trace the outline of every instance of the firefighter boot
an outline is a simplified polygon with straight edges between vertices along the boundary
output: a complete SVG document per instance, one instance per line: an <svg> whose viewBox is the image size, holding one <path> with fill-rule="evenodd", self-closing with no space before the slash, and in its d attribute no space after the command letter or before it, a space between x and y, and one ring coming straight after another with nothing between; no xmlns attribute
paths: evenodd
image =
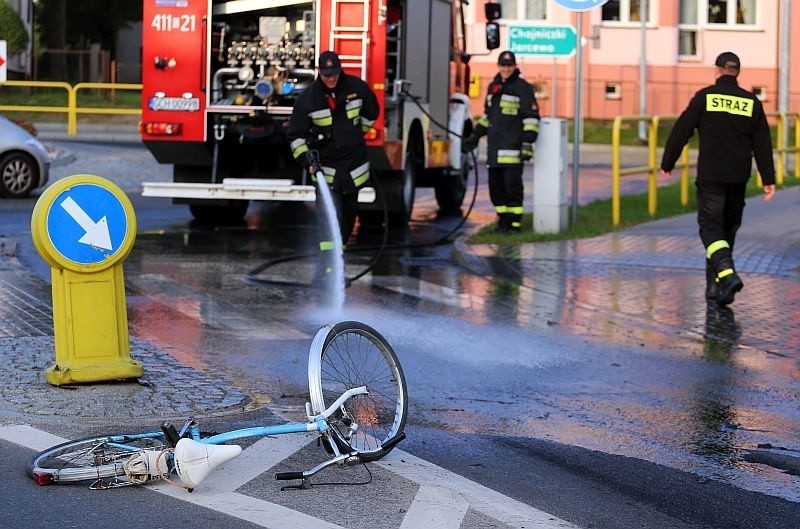
<svg viewBox="0 0 800 529"><path fill-rule="evenodd" d="M718 285L716 272L710 260L706 259L706 290L705 292L706 300L713 303L716 299L718 294Z"/></svg>
<svg viewBox="0 0 800 529"><path fill-rule="evenodd" d="M719 305L728 305L734 301L735 294L743 288L743 283L738 275L735 271L731 251L727 248L723 248L714 253L711 257L712 263L717 274L718 292L715 302Z"/></svg>
<svg viewBox="0 0 800 529"><path fill-rule="evenodd" d="M507 213L498 213L498 218L496 226L493 231L497 233L507 233L510 228L510 224L509 217Z"/></svg>

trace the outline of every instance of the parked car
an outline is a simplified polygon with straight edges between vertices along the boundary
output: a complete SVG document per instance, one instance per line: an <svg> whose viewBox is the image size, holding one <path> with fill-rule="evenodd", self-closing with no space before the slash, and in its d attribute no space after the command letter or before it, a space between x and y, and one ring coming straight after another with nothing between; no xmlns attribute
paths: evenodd
<svg viewBox="0 0 800 529"><path fill-rule="evenodd" d="M28 196L34 189L44 186L49 181L50 157L46 148L37 138L21 127L4 117L0 115L0 196L8 198L20 198Z"/></svg>

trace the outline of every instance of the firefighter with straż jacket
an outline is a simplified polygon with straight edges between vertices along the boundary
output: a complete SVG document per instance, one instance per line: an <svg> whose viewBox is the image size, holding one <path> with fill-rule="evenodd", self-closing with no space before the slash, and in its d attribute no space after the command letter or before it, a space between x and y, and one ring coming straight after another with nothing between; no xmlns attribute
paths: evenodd
<svg viewBox="0 0 800 529"><path fill-rule="evenodd" d="M533 146L539 131L539 111L533 87L522 78L513 52L504 50L498 57L498 73L488 87L483 114L478 120L474 132L462 142L462 152L468 152L474 150L480 137L486 134L488 138L487 153L488 178L490 197L498 217L497 230L501 232L520 232L524 194L522 175L524 162L533 158Z"/></svg>
<svg viewBox="0 0 800 529"><path fill-rule="evenodd" d="M775 191L775 172L769 126L761 103L754 94L740 87L737 81L740 69L740 58L732 52L724 52L717 57L715 64L717 77L715 83L698 91L672 128L663 153L661 164L662 174L669 175L684 147L696 128L700 139L697 167L696 190L699 232L706 256L707 299L721 306L733 303L735 294L743 288L743 284L734 267L733 252L735 236L742 220L747 183L752 171L752 161L754 157L763 183L764 200L770 201Z"/></svg>
<svg viewBox="0 0 800 529"><path fill-rule="evenodd" d="M346 244L355 224L358 207L358 192L369 180L370 168L364 135L375 123L380 111L376 96L364 81L357 77L344 73L338 55L330 50L319 55L317 79L296 98L287 133L293 158L310 168L312 151L318 155L318 165L310 171L314 183L317 178L316 171L320 169L330 187L343 244ZM320 193L316 195L317 222L320 232L319 246L322 253L321 263L330 263L329 255L334 249L326 224ZM330 266L322 268L323 272L330 272Z"/></svg>

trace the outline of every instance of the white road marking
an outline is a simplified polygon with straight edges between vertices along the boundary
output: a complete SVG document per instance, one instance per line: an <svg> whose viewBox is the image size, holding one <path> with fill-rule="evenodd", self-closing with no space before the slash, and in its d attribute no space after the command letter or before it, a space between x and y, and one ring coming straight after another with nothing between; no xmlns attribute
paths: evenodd
<svg viewBox="0 0 800 529"><path fill-rule="evenodd" d="M424 486L444 487L456 490L469 502L471 508L518 529L529 528L531 523L535 523L537 528L573 528L577 527L552 515L529 506L449 471L403 451L396 449L375 464Z"/></svg>
<svg viewBox="0 0 800 529"><path fill-rule="evenodd" d="M11 425L0 427L0 438L13 443L38 451L42 451L53 446L67 442L68 440L31 427L27 425Z"/></svg>
<svg viewBox="0 0 800 529"><path fill-rule="evenodd" d="M298 451L315 439L316 435L307 434L303 435L296 434L262 438L242 452L240 456L226 463L213 471L212 478L204 482L198 490L208 488L217 491L233 491L237 489Z"/></svg>
<svg viewBox="0 0 800 529"><path fill-rule="evenodd" d="M396 448L388 455L375 464L420 486L399 529L458 529L469 508L517 529L529 529L532 524L539 529L579 529L575 525L501 494L479 484ZM279 529L287 527L302 527L306 529L345 529L340 526L276 504L234 492L235 490L306 446L314 436L307 435L285 435L260 440L244 450L241 456L219 468L192 493L164 482L157 482L146 487L176 499L209 508L269 529ZM0 426L0 438L34 450L40 451L68 440L26 425Z"/></svg>
<svg viewBox="0 0 800 529"><path fill-rule="evenodd" d="M469 502L451 488L422 485L416 495L399 529L459 529L469 507Z"/></svg>
<svg viewBox="0 0 800 529"><path fill-rule="evenodd" d="M148 487L148 488L176 499L212 509L239 519L245 520L269 529L284 529L288 527L296 527L306 529L346 529L340 526L279 505L234 492L223 492L204 489L206 482L192 493L163 482Z"/></svg>

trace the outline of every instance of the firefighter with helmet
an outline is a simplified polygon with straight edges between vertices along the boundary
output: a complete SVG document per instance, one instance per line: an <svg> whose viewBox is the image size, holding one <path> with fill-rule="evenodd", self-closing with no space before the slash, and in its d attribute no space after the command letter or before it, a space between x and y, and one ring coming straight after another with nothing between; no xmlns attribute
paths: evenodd
<svg viewBox="0 0 800 529"><path fill-rule="evenodd" d="M339 56L332 51L325 51L319 55L317 79L299 95L294 105L287 134L293 157L300 163L308 167L313 181L317 184L317 174L321 172L330 187L343 244L347 241L354 227L358 209L358 191L370 179L370 168L364 135L373 125L378 117L380 110L376 95L361 78L343 73ZM316 206L321 260L314 280L324 280L324 273L330 273L331 253L334 249L327 227L321 197L317 192Z"/></svg>
<svg viewBox="0 0 800 529"><path fill-rule="evenodd" d="M522 78L513 51L503 51L498 58L498 73L488 87L483 115L479 118L474 132L462 142L462 152L469 152L475 149L481 136L487 135L488 142L487 157L489 192L498 217L498 232L520 232L524 194L522 175L524 162L533 158L533 145L538 136L540 115L533 87Z"/></svg>

